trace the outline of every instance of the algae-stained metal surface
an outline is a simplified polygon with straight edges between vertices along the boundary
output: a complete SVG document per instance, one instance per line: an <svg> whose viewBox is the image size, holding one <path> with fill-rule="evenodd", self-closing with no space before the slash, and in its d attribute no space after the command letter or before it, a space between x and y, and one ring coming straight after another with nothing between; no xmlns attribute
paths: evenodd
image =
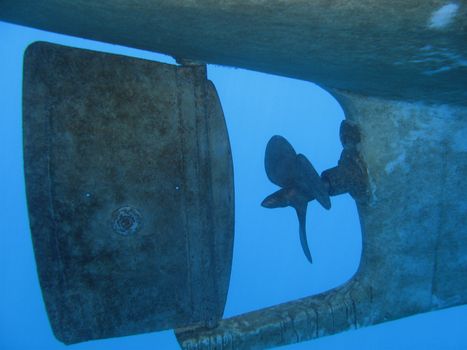
<svg viewBox="0 0 467 350"><path fill-rule="evenodd" d="M25 168L30 224L41 287L49 318L56 337L66 343L167 329L195 323L213 325L222 317L229 282L233 239L233 180L230 148L222 111L214 86L207 80L205 66L183 67L43 43L33 43L25 53L23 115Z"/></svg>
<svg viewBox="0 0 467 350"><path fill-rule="evenodd" d="M437 103L467 104L466 81L467 40L466 27L467 7L465 1L431 0L268 0L200 0L196 1L176 0L112 0L90 1L62 0L2 0L0 4L0 19L11 22L55 32L169 54L177 57L200 60L205 62L245 68L312 81L325 87L350 91L355 94L367 95L389 99L422 100Z"/></svg>

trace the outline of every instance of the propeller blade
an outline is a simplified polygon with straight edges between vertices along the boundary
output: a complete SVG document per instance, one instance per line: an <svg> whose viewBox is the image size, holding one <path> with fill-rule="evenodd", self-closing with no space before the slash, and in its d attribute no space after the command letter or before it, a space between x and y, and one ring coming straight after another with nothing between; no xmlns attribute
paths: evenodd
<svg viewBox="0 0 467 350"><path fill-rule="evenodd" d="M299 222L299 233L301 245L304 253L307 259L310 263L312 263L312 259L311 255L307 241L306 228L306 218L307 204L306 201L303 205L295 207L295 208Z"/></svg>
<svg viewBox="0 0 467 350"><path fill-rule="evenodd" d="M295 179L296 157L296 152L288 141L283 136L275 135L268 142L265 153L265 169L268 177L271 182L281 187L288 187L294 184Z"/></svg>
<svg viewBox="0 0 467 350"><path fill-rule="evenodd" d="M319 175L310 162L303 154L299 154L297 157L296 184L301 190L305 194L311 198L315 198L325 209L331 209L331 203L328 191L324 183Z"/></svg>

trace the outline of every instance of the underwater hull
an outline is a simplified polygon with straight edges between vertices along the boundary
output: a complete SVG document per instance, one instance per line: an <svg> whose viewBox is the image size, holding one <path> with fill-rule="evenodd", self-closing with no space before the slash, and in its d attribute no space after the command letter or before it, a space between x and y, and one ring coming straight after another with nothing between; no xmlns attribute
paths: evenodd
<svg viewBox="0 0 467 350"><path fill-rule="evenodd" d="M234 0L220 1L148 0L102 0L97 2L66 0L3 0L0 4L0 19L14 23L75 36L168 54L175 57L249 69L311 81L326 87L350 91L356 94L376 96L388 99L421 100L436 103L467 104L467 94L465 90L467 49L464 25L466 18L466 7L464 2L409 0L386 1L336 0L331 3L327 0L290 0L286 1Z"/></svg>

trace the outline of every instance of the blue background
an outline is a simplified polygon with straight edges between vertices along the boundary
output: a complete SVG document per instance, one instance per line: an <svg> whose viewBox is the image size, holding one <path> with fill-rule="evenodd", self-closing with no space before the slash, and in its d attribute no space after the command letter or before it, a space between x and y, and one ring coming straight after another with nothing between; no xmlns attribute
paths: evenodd
<svg viewBox="0 0 467 350"><path fill-rule="evenodd" d="M314 202L309 206L307 220L309 244L315 264L309 265L302 252L298 235L298 222L292 208L270 210L261 207L260 203L264 197L277 189L266 177L263 165L264 149L271 135L280 134L288 138L296 150L309 158L319 172L336 165L341 149L338 137L339 124L344 118L343 111L331 95L312 83L232 68L208 66L208 76L215 84L221 100L230 136L234 161L236 201L236 233L231 281L225 313L226 317L325 291L347 281L357 270L361 252L361 236L355 202L347 195L332 198L332 210L326 211ZM0 196L0 349L65 349L53 336L47 318L36 273L26 207L22 157L21 101L23 51L30 43L40 40L170 63L175 63L171 57L133 49L64 36L0 22ZM289 349L467 349L467 307L463 306L408 318L285 347ZM160 332L77 344L69 348L78 350L177 349L178 345L172 331Z"/></svg>

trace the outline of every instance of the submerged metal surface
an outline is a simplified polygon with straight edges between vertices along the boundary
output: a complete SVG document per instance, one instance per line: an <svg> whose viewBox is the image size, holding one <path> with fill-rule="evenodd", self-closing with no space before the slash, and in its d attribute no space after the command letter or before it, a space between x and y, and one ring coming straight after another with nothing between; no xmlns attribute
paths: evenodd
<svg viewBox="0 0 467 350"><path fill-rule="evenodd" d="M308 244L306 229L306 218L308 202L312 201L316 199L325 209L331 209L331 203L326 185L307 158L302 154L297 154L291 144L283 136L275 135L268 142L266 148L264 161L266 174L270 181L281 188L281 189L269 195L262 201L261 205L266 208L277 208L290 206L295 209L299 223L299 233L301 245L304 253L308 261L312 264L312 258Z"/></svg>
<svg viewBox="0 0 467 350"><path fill-rule="evenodd" d="M90 1L62 0L2 0L0 4L0 19L11 22L55 32L169 54L175 57L250 69L312 81L326 87L390 99L423 100L435 103L451 103L467 105L467 94L465 87L467 63L466 30L467 5L465 1L425 0L395 0L391 1L371 0L231 0L218 1L208 0L189 1L183 0L112 0Z"/></svg>
<svg viewBox="0 0 467 350"><path fill-rule="evenodd" d="M28 48L25 56L23 115L25 172L30 223L39 276L48 315L56 337L66 343L166 329L197 323L213 326L222 316L229 282L233 239L233 181L230 149L222 111L213 85L207 80L205 66L182 67L36 42Z"/></svg>

